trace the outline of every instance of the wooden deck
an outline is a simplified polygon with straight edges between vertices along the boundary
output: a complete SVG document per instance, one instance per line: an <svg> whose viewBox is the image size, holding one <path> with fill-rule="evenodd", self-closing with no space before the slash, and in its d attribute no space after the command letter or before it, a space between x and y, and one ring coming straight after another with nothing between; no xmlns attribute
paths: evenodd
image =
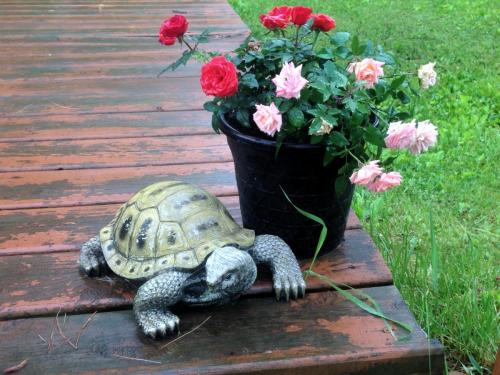
<svg viewBox="0 0 500 375"><path fill-rule="evenodd" d="M155 39L161 21L174 11L188 16L191 32L199 32L208 25L214 27L214 38L209 48L228 51L238 45L249 31L225 0L139 0L132 2L117 0L94 1L72 0L3 0L0 4L0 371L28 359L20 374L87 373L236 373L343 374L422 374L443 372L443 357L440 343L429 342L402 300L381 257L354 215L350 216L345 242L338 250L318 261L315 271L364 291L376 299L387 314L411 325L414 331L403 340L395 341L381 320L370 316L315 279L308 280L308 298L287 304L274 302L269 275L262 275L246 296L235 305L220 308L179 310L182 332L187 332L209 317L204 326L161 350L166 341L156 342L143 337L137 329L130 308L136 287L114 276L91 280L77 271L78 247L111 219L116 209L142 186L166 179L180 179L202 186L220 197L238 221L240 216L231 156L224 137L212 133L208 114L201 108L205 98L199 87L199 64L194 64L158 79L154 76L179 53L179 47L162 48ZM54 320L58 313L62 332L74 341L84 322L93 317L83 331L76 350L61 337ZM404 336L406 332L396 329L397 335Z"/></svg>

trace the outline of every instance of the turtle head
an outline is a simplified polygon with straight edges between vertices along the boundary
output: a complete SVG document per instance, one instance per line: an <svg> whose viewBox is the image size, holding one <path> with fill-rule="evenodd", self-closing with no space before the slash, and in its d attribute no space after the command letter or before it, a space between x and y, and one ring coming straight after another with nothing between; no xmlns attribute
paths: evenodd
<svg viewBox="0 0 500 375"><path fill-rule="evenodd" d="M257 276L257 269L254 261L248 252L240 250L234 247L227 246L215 250L209 257L206 264L206 279L208 287L213 290L219 291L226 295L236 295L241 293L250 288Z"/></svg>

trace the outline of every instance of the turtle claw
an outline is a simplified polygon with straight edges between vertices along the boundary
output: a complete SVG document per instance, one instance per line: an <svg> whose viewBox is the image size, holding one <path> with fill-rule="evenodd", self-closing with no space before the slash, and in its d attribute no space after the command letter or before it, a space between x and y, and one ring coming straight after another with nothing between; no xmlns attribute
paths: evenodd
<svg viewBox="0 0 500 375"><path fill-rule="evenodd" d="M281 284L279 285L275 280L274 287L276 300L279 301L281 297Z"/></svg>
<svg viewBox="0 0 500 375"><path fill-rule="evenodd" d="M173 334L179 331L179 318L175 315L169 312L164 312L153 310L151 311L145 311L138 314L137 318L138 322L144 333L146 335L154 339L160 339L165 337L168 335Z"/></svg>
<svg viewBox="0 0 500 375"><path fill-rule="evenodd" d="M293 273L289 275L284 275L280 276L276 275L274 279L274 287L276 298L279 301L282 297L288 302L290 298L292 299L303 298L305 294L306 285L301 274L299 273L297 274Z"/></svg>

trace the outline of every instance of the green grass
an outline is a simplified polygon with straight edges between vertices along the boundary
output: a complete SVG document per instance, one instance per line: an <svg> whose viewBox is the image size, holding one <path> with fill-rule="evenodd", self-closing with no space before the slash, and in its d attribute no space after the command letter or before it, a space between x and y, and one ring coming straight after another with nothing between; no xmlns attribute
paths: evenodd
<svg viewBox="0 0 500 375"><path fill-rule="evenodd" d="M435 60L439 78L438 85L425 93L420 103L419 120L429 119L439 127L439 142L437 147L417 158L404 153L393 166L405 176L403 186L378 196L358 189L353 206L382 252L393 274L395 282L421 325L428 328L430 336L440 339L447 346L447 355L452 366L467 366L473 374L472 364L476 361L487 369L491 369L500 337L498 308L500 303L497 278L500 274L500 231L499 219L500 185L498 176L500 161L498 58L494 47L499 35L500 2L477 0L432 1L428 0L391 1L387 0L358 0L340 1L308 0L301 3L335 17L338 31L347 31L382 44L388 50L394 52L408 69ZM298 1L252 0L230 0L231 4L255 34L262 35L264 30L259 24L258 15L277 5L298 5ZM434 242L431 237L431 211Z"/></svg>

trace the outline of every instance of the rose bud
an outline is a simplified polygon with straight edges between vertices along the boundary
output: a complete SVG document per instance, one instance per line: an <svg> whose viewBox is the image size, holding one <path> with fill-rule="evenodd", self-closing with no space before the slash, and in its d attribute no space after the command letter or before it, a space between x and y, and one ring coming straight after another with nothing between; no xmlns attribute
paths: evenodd
<svg viewBox="0 0 500 375"><path fill-rule="evenodd" d="M248 42L247 46L249 50L250 49L256 51L260 49L260 43L257 41L251 40L253 41Z"/></svg>

